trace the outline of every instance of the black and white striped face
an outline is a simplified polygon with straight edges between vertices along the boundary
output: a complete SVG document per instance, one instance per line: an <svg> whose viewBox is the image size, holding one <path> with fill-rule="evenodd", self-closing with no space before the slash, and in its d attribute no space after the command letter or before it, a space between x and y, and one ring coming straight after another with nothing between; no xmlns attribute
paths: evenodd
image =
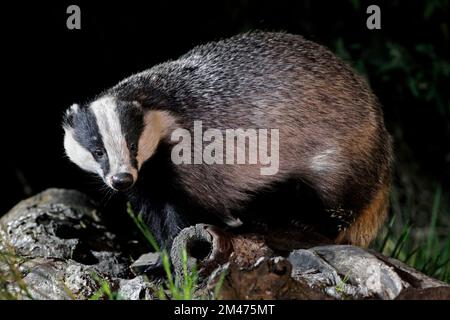
<svg viewBox="0 0 450 320"><path fill-rule="evenodd" d="M138 177L138 172L143 163L153 155L163 132L158 119L158 115L151 112L145 112L137 102L126 102L118 100L113 97L107 96L99 99L86 106L73 105L67 110L64 125L65 134L64 141L65 151L70 160L86 171L98 174L110 188L117 190L126 190L134 184Z"/></svg>

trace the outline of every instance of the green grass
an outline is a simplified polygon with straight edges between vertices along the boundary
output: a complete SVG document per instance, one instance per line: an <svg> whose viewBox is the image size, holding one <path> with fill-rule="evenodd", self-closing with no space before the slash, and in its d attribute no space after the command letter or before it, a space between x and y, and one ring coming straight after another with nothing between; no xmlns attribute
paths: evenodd
<svg viewBox="0 0 450 320"><path fill-rule="evenodd" d="M91 300L98 300L102 299L107 300L123 300L120 296L117 291L112 290L111 286L108 280L95 273L91 273L93 278L99 286L99 289L88 299Z"/></svg>
<svg viewBox="0 0 450 320"><path fill-rule="evenodd" d="M345 275L341 282L336 286L336 291L341 294L344 293L344 289L346 284L348 283L350 276L350 271L348 271Z"/></svg>
<svg viewBox="0 0 450 320"><path fill-rule="evenodd" d="M182 251L183 273L185 276L173 279L172 275L171 270L170 262L168 254L163 251L162 255L162 259L163 265L167 279L164 284L164 285L160 287L159 294L159 298L162 300L170 299L173 300L194 300L194 292L196 288L198 279L198 275L195 265L190 272L188 269L188 261L186 248Z"/></svg>
<svg viewBox="0 0 450 320"><path fill-rule="evenodd" d="M161 252L161 250L155 239L153 235L148 228L146 224L143 220L141 214L137 215L134 212L132 208L130 203L127 203L127 212L143 236L144 238L150 246L151 248L157 252Z"/></svg>
<svg viewBox="0 0 450 320"><path fill-rule="evenodd" d="M420 271L428 275L448 283L450 283L450 234L445 226L442 231L437 227L446 223L445 219L448 218L448 197L444 196L440 187L437 187L432 198L432 202L429 207L429 222L426 227L420 228L413 222L417 215L416 211L418 206L413 197L406 197L406 205L402 207L400 204L399 193L394 189L391 196L391 203L393 214L389 222L381 233L375 243L374 248L385 255L402 261Z"/></svg>
<svg viewBox="0 0 450 320"><path fill-rule="evenodd" d="M134 212L129 202L127 205L127 212L145 239L154 251L161 254L163 269L164 269L166 278L158 293L160 299L167 300L165 299L178 300L192 300L194 297L194 292L197 286L198 276L196 265L192 267L192 270L188 270L188 257L186 247L182 251L183 277L173 277L172 268L170 261L170 256L166 249L161 250L154 237L143 220L141 214L137 215Z"/></svg>
<svg viewBox="0 0 450 320"><path fill-rule="evenodd" d="M9 245L7 241L1 239L3 247L0 251L0 300L17 300L26 297L32 300L32 296L29 289L25 283L22 279L22 274L19 268L20 264L24 261L16 254L13 247ZM17 287L13 290L11 286L14 283Z"/></svg>
<svg viewBox="0 0 450 320"><path fill-rule="evenodd" d="M182 253L182 260L183 276L177 276L173 277L172 268L170 261L170 256L166 249L161 250L152 234L143 220L140 214L136 216L130 204L128 203L127 208L127 212L141 233L152 249L161 254L162 262L166 278L163 284L159 289L158 293L159 299L164 300L170 299L173 300L182 300L205 299L209 297L195 297L195 291L198 285L198 273L196 265L191 266L190 271L189 268L187 248L183 248ZM220 291L227 272L222 272L213 291L212 299L220 299Z"/></svg>

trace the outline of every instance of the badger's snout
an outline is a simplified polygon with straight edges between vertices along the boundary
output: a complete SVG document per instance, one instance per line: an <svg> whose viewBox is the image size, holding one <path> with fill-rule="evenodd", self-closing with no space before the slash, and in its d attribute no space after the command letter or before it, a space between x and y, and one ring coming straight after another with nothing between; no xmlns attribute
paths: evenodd
<svg viewBox="0 0 450 320"><path fill-rule="evenodd" d="M129 188L133 185L134 181L133 175L129 173L119 173L117 174L112 176L111 179L111 184L114 189L121 191L125 190Z"/></svg>

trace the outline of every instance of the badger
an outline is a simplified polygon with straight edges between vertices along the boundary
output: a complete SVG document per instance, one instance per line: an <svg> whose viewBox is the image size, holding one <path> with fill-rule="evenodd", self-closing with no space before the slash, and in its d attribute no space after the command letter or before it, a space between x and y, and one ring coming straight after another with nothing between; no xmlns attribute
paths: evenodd
<svg viewBox="0 0 450 320"><path fill-rule="evenodd" d="M335 243L367 246L376 234L387 214L392 160L392 140L385 127L381 106L366 81L330 51L321 45L289 33L253 31L196 47L176 60L165 62L129 77L85 103L74 104L65 112L63 124L65 153L70 160L84 170L98 175L110 189L123 192L136 212L140 213L161 246L170 248L173 239L183 228L200 222L221 225L227 228L259 227L263 229L297 227L315 231ZM171 155L176 142L172 135L179 128L193 134L195 121L201 121L204 129L253 128L277 129L279 137L279 166L275 174L261 175L262 162L239 164L174 163Z"/></svg>

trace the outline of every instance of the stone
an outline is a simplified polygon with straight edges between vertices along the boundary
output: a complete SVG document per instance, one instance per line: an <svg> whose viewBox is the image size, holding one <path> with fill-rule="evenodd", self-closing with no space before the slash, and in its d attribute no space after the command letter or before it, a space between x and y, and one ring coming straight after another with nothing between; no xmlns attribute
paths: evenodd
<svg viewBox="0 0 450 320"><path fill-rule="evenodd" d="M288 257L288 261L293 265L291 275L294 279L299 280L301 279L306 281L311 287L325 287L336 286L342 282L342 280L336 269L335 269L313 251L301 249L291 251Z"/></svg>
<svg viewBox="0 0 450 320"><path fill-rule="evenodd" d="M291 276L291 265L289 261L282 257L274 257L272 258L262 258L250 267L241 268L232 260L217 272L215 272L208 282L208 287L212 293L216 291L216 287L220 282L220 278L225 275L220 289L218 298L226 300L234 299L245 300L280 300L292 299L307 300L327 300L332 299L320 290L311 287L304 282L295 280Z"/></svg>
<svg viewBox="0 0 450 320"><path fill-rule="evenodd" d="M347 280L343 285L344 292L347 286L356 297L365 298L394 299L402 290L408 286L394 271L393 269L382 262L373 255L361 248L347 245L332 245L326 246L314 247L310 249L335 269Z"/></svg>
<svg viewBox="0 0 450 320"><path fill-rule="evenodd" d="M198 269L198 286L194 294L195 298L253 299L447 299L450 294L450 285L429 277L397 260L382 255L374 251L352 246L327 244L325 239L301 231L281 232L270 235L255 233L233 233L233 229L223 230L212 225L198 224L182 230L174 240L170 254L175 278L182 282L184 275L183 252L186 248L188 271ZM165 273L161 270L161 253L146 253L133 262L129 253L130 247L135 247L136 240L124 242L110 230L93 202L82 193L72 190L49 189L18 204L0 219L0 297L11 298L64 300L68 299L113 298L134 300L155 298L164 282ZM102 284L109 286L112 295L98 294ZM170 292L165 291L170 298Z"/></svg>
<svg viewBox="0 0 450 320"><path fill-rule="evenodd" d="M141 255L136 261L132 263L130 267L134 274L139 275L144 274L150 270L153 270L161 267L161 254L158 252L152 252Z"/></svg>
<svg viewBox="0 0 450 320"><path fill-rule="evenodd" d="M120 299L131 300L141 300L143 299L148 300L153 299L153 291L150 283L142 276L138 276L132 279L120 279L119 284L118 295Z"/></svg>
<svg viewBox="0 0 450 320"><path fill-rule="evenodd" d="M15 256L20 257L19 269L23 277L21 281L27 287L27 292L21 291L17 283L11 284L9 289L19 294L20 298L47 299L57 300L66 299L89 299L99 288L98 279L108 279L113 285L120 278L128 279L131 275L129 268L130 260L122 254L114 234L110 232L102 222L94 203L82 193L72 190L50 189L19 203L0 219L0 251L10 250Z"/></svg>

